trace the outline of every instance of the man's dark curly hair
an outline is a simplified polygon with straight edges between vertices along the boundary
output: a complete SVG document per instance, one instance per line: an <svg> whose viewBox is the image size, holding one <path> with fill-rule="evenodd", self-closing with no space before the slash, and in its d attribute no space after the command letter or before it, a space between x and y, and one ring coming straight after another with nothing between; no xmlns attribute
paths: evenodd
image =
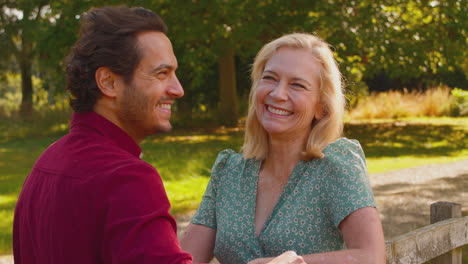
<svg viewBox="0 0 468 264"><path fill-rule="evenodd" d="M132 80L133 74L141 59L142 54L139 50L136 37L137 33L148 31L155 31L167 34L167 27L162 19L156 14L144 8L131 8L121 6L117 7L108 7L94 8L84 13L81 19L81 25L79 38L76 42L66 60L66 69L67 89L71 92L70 104L75 112L92 111L97 100L102 95L95 81L95 72L100 67L107 67L116 74L123 76L125 82L130 83Z"/></svg>

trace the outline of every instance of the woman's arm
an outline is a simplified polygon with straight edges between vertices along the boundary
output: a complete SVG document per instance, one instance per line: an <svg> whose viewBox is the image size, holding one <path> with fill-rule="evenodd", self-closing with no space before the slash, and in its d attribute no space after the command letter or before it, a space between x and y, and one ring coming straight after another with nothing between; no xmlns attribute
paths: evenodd
<svg viewBox="0 0 468 264"><path fill-rule="evenodd" d="M384 238L381 222L377 210L373 207L365 207L355 211L349 215L341 222L339 226L342 232L347 248L346 250L321 253L302 256L306 263L311 264L319 263L324 264L338 263L341 264L386 264L386 254ZM251 261L249 264L262 264L272 260L274 258L263 258Z"/></svg>
<svg viewBox="0 0 468 264"><path fill-rule="evenodd" d="M183 250L189 253L193 256L193 263L209 263L213 257L213 251L216 233L216 230L202 225L193 224L189 224L189 225L181 240L181 245ZM271 258L266 264L280 264L284 263L297 264L305 264L305 263L302 257L296 255L295 251L288 251L275 258Z"/></svg>
<svg viewBox="0 0 468 264"><path fill-rule="evenodd" d="M193 224L189 224L181 239L180 243L183 250L189 253L193 256L193 263L208 263L212 260L213 256L213 251L215 243L216 230L209 227L203 225Z"/></svg>

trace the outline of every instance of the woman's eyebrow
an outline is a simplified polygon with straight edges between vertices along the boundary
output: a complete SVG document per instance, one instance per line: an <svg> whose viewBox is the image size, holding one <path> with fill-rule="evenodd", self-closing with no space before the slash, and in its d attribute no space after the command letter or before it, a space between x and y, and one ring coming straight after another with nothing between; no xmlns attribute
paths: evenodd
<svg viewBox="0 0 468 264"><path fill-rule="evenodd" d="M270 73L276 75L277 75L277 73L271 70L265 70L264 73Z"/></svg>
<svg viewBox="0 0 468 264"><path fill-rule="evenodd" d="M291 79L293 81L299 81L304 82L309 86L311 86L311 84L307 81L306 80L301 78L296 77Z"/></svg>

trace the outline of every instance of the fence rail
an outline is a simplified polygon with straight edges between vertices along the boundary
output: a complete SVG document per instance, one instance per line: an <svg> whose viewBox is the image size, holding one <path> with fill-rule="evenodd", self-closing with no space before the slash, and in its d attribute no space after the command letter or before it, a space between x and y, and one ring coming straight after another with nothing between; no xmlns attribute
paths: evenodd
<svg viewBox="0 0 468 264"><path fill-rule="evenodd" d="M387 264L419 264L431 260L431 263L444 264L462 264L462 251L461 247L468 244L468 216L461 217L461 205L447 202L439 202L431 205L431 221L433 224L417 229L413 231L396 237L386 242Z"/></svg>

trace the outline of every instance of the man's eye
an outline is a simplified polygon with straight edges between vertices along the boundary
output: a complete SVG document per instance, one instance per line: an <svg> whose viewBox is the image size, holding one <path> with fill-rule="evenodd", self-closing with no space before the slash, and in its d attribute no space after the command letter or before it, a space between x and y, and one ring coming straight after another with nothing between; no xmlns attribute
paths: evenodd
<svg viewBox="0 0 468 264"><path fill-rule="evenodd" d="M161 71L163 72L159 72L155 75L159 78L163 78L167 76L168 74L168 72L166 71Z"/></svg>

